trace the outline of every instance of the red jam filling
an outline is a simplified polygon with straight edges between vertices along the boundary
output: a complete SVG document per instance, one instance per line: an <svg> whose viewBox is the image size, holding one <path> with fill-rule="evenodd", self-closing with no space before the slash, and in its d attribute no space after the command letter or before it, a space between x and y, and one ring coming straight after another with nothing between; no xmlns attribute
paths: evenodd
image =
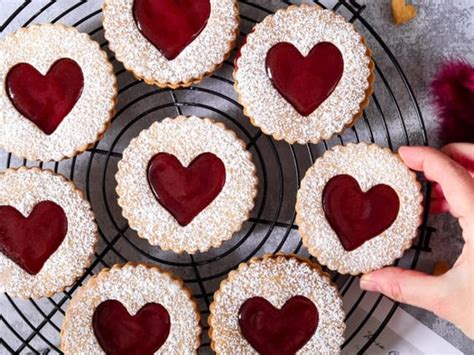
<svg viewBox="0 0 474 355"><path fill-rule="evenodd" d="M344 64L342 54L336 46L328 42L321 42L315 45L306 57L302 55L294 45L286 42L276 43L268 52L266 59L266 66L267 74L276 90L303 116L308 116L326 100L331 94L339 82L343 74Z"/></svg>
<svg viewBox="0 0 474 355"><path fill-rule="evenodd" d="M239 324L243 336L255 350L264 355L293 355L299 350L311 339L317 328L319 320L319 316L317 308L313 302L304 296L294 296L286 301L286 302L280 310L276 308L264 298L260 297L254 297L247 300L243 303L239 311Z"/></svg>
<svg viewBox="0 0 474 355"><path fill-rule="evenodd" d="M157 153L149 162L147 175L150 186L160 204L175 218L180 225L185 226L191 222L196 216L214 200L221 191L225 183L226 175L225 166L221 159L211 153L204 153L199 155L190 163L188 167L183 167L179 160L173 154L163 153Z"/></svg>
<svg viewBox="0 0 474 355"><path fill-rule="evenodd" d="M241 43L239 48L238 49L234 59L234 66L236 71L238 68L238 61L241 56L241 51L243 46L247 43L248 35L249 35L254 32L254 29L252 29L243 39L242 43Z"/></svg>
<svg viewBox="0 0 474 355"><path fill-rule="evenodd" d="M170 317L168 312L161 304L153 303L149 303L145 305L132 317L122 303L116 300L108 300L101 303L95 310L93 316L92 324L95 336L103 350L109 355L150 355L155 353L165 342L168 337L170 330Z"/></svg>
<svg viewBox="0 0 474 355"><path fill-rule="evenodd" d="M325 215L329 223L339 238L345 250L351 251L357 248L367 241L377 236L390 227L397 218L399 210L399 197L395 190L389 186L384 184L375 185L366 192L362 191L357 181L351 175L337 175L330 179L324 188L322 198L322 202Z"/></svg>
<svg viewBox="0 0 474 355"><path fill-rule="evenodd" d="M241 51L243 46L246 44L247 40L247 36L243 39L242 43L238 49L235 56L234 61L234 65L236 71L238 68L238 61L241 56Z"/></svg>
<svg viewBox="0 0 474 355"><path fill-rule="evenodd" d="M138 28L145 37L169 60L176 58L201 32L207 24L210 14L210 0L134 0L133 9L134 18Z"/></svg>
<svg viewBox="0 0 474 355"><path fill-rule="evenodd" d="M51 66L46 75L42 75L38 70L31 65L26 63L20 63L11 68L8 73L6 79L6 90L11 101L14 106L21 114L32 122L42 130L45 134L49 135L53 133L72 109L80 97L84 86L84 80L82 71L79 65L72 59L63 58L58 60Z"/></svg>
<svg viewBox="0 0 474 355"><path fill-rule="evenodd" d="M18 210L10 206L0 206L0 251L27 272L32 275L36 275L41 269L50 256L57 250L66 236L68 227L67 218L62 208L54 202L49 201L45 201L37 204L33 209L28 217L23 216Z"/></svg>

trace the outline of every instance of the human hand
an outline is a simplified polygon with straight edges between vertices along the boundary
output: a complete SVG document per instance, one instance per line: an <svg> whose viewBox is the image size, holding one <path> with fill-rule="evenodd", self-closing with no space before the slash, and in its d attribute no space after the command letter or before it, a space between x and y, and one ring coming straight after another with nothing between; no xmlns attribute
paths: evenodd
<svg viewBox="0 0 474 355"><path fill-rule="evenodd" d="M407 166L414 170L423 172L426 178L434 183L431 205L431 213L438 213L448 212L458 219L463 232L463 236L465 243L461 254L451 269L444 274L437 276L429 275L418 271L401 269L397 267L389 267L366 274L361 277L360 284L361 288L368 291L377 291L399 302L405 303L426 309L451 322L463 331L469 338L474 338L474 144L457 143L446 146L440 151L427 147L401 147L398 152Z"/></svg>

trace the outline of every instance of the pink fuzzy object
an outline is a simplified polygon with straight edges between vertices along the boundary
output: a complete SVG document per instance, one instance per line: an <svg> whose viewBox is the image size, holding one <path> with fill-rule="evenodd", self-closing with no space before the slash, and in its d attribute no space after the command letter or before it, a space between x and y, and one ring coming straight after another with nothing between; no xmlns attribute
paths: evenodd
<svg viewBox="0 0 474 355"><path fill-rule="evenodd" d="M431 84L431 88L440 123L439 134L440 139L445 143L454 142L474 142L474 67L470 64L460 59L454 59L443 64Z"/></svg>

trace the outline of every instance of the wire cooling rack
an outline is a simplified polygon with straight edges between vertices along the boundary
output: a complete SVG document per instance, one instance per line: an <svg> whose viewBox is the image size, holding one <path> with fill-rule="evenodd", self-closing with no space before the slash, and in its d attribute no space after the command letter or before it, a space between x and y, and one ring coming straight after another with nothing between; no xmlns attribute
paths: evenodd
<svg viewBox="0 0 474 355"><path fill-rule="evenodd" d="M203 337L199 353L212 353L207 335L209 306L220 281L241 262L265 253L288 252L308 256L297 233L294 207L297 189L306 169L332 145L363 141L373 142L394 149L401 145L427 145L427 135L420 110L410 85L394 55L363 15L366 7L353 0L329 0L313 1L341 14L354 24L366 39L374 54L376 77L375 91L368 107L355 125L340 135L316 145L289 145L283 142L276 142L248 123L232 89L233 57L225 62L222 68L202 83L193 87L174 90L152 87L134 79L115 58L103 36L101 1L21 1L11 14L1 14L5 21L0 27L0 37L32 23L61 22L78 27L80 31L89 33L108 53L119 82L119 102L113 124L101 142L77 157L56 163L40 164L18 159L4 152L0 152L0 169L25 165L51 169L68 177L84 190L96 214L100 230L99 242L94 261L78 281L64 293L37 301L15 299L6 294L0 296L0 353L59 353L59 333L67 304L74 293L87 279L104 267L128 261L139 261L157 264L183 278L198 302L202 317ZM221 247L205 253L193 255L186 254L178 255L149 246L147 242L137 237L122 217L116 200L114 175L123 150L132 138L155 121L178 114L207 116L223 122L244 140L252 154L259 173L260 189L253 215L241 231ZM381 305L388 300L381 296L373 296L361 291L355 277L330 274L338 286L345 303L347 328L343 351L364 353L378 346L377 338L384 330L399 304L390 302L388 307ZM240 0L241 25L240 42L256 23L279 8L286 7L291 2L272 0ZM430 251L429 242L433 229L427 225L427 213L425 213L418 237L413 246L397 264L415 269L422 253ZM425 204L429 203L430 186L424 183Z"/></svg>

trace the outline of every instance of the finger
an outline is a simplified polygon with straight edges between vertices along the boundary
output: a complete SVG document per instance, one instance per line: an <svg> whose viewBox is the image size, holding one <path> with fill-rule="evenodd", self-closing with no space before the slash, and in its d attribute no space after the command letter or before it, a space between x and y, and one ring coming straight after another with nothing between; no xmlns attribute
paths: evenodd
<svg viewBox="0 0 474 355"><path fill-rule="evenodd" d="M432 186L431 197L432 199L436 199L440 198L444 199L445 197L441 187L438 183L433 183Z"/></svg>
<svg viewBox="0 0 474 355"><path fill-rule="evenodd" d="M449 205L446 200L444 196L444 194L441 187L438 183L434 182L433 184L432 182L431 196L430 209L430 213L435 214L440 214L444 213L449 212Z"/></svg>
<svg viewBox="0 0 474 355"><path fill-rule="evenodd" d="M456 217L460 218L474 215L474 209L471 207L474 200L474 180L464 168L444 154L430 147L400 147L399 154L409 168L419 171L423 171L426 179L439 183L446 199L451 208L451 212Z"/></svg>
<svg viewBox="0 0 474 355"><path fill-rule="evenodd" d="M443 153L450 157L461 165L473 175L474 173L474 144L466 143L452 143L443 147L441 150Z"/></svg>
<svg viewBox="0 0 474 355"><path fill-rule="evenodd" d="M430 213L435 214L440 214L445 213L450 211L450 208L448 202L444 199L435 199L430 202Z"/></svg>
<svg viewBox="0 0 474 355"><path fill-rule="evenodd" d="M407 270L395 267L388 267L383 269L371 272L362 276L360 282L360 286L363 290L370 291L379 292L398 302L404 303L419 307L432 311L434 311L439 302L440 296L442 296L443 286L439 278L420 272L411 270Z"/></svg>

